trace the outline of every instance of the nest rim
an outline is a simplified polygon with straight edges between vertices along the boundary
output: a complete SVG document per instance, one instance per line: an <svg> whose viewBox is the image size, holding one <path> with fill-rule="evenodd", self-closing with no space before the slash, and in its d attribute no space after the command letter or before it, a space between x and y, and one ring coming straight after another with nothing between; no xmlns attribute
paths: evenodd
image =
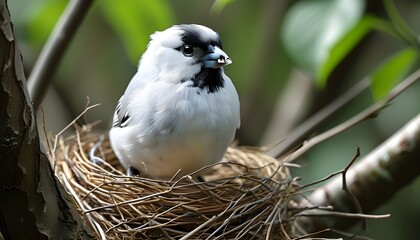
<svg viewBox="0 0 420 240"><path fill-rule="evenodd" d="M59 137L58 146L52 157L55 173L65 189L74 198L74 205L91 226L98 238L105 239L109 238L120 239L126 238L139 239L178 239L197 238L204 239L217 238L228 239L242 237L261 239L268 237L279 239L296 235L294 220L297 205L296 196L300 195L297 179L291 177L288 167L267 155L262 151L254 149L230 147L225 156L225 160L202 168L188 175L182 176L175 175L171 180L164 180L127 176L113 153L108 140L103 134L93 132L92 127L84 126L75 129L75 133L66 138ZM193 177L205 172L204 181L200 182ZM252 166L251 162L260 164ZM90 160L96 159L96 164Z"/></svg>

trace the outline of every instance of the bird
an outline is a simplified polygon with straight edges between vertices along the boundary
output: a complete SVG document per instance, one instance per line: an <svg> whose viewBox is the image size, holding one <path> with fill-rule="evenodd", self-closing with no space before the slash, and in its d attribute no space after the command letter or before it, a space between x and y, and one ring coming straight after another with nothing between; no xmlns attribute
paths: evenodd
<svg viewBox="0 0 420 240"><path fill-rule="evenodd" d="M219 34L210 28L199 24L180 24L152 34L146 50L140 59L137 70L117 104L114 114L112 126L108 133L112 149L129 176L136 175L165 180L171 179L176 175L185 176L223 159L225 152L234 139L236 131L240 126L240 106L239 97L233 82L224 72L224 67L232 63L230 57L224 52Z"/></svg>

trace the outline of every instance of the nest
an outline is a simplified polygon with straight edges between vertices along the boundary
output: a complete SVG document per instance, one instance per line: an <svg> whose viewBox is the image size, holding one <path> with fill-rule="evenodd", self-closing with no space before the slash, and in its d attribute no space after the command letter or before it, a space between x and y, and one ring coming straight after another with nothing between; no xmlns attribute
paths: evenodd
<svg viewBox="0 0 420 240"><path fill-rule="evenodd" d="M92 227L98 238L107 239L238 239L281 239L296 236L293 217L297 209L296 198L299 188L295 180L291 177L287 166L257 150L230 147L221 162L198 170L186 176L176 176L171 180L167 181L138 177L128 177L124 172L113 152L106 137L102 134L92 132L89 126L76 129L75 134L67 138L60 138L53 157L55 173L68 193L74 197L75 204L82 215Z"/></svg>

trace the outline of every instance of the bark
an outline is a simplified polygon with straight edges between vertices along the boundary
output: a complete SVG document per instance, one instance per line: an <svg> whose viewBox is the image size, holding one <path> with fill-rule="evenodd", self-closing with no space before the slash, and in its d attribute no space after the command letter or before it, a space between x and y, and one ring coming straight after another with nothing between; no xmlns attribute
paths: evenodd
<svg viewBox="0 0 420 240"><path fill-rule="evenodd" d="M71 202L72 198L67 195L55 177L47 157L41 152L37 129L32 104L28 96L26 81L23 71L21 55L16 43L8 9L5 0L0 0L0 70L1 74L0 95L0 236L5 239L79 239L88 238L93 235L91 230L87 226L84 221L74 208Z"/></svg>
<svg viewBox="0 0 420 240"><path fill-rule="evenodd" d="M408 184L420 174L420 113L400 130L385 142L358 162L354 167L350 168L346 175L348 189L353 193L358 200L364 212L370 212L388 200L401 189ZM332 206L336 211L349 212L356 212L350 197L342 188L342 180L340 175L316 190L309 196L307 206ZM330 228L345 229L354 224L357 219L328 217L306 217L299 220L306 231L311 232L326 228ZM305 215L310 215L329 214L325 211L315 210L305 211Z"/></svg>

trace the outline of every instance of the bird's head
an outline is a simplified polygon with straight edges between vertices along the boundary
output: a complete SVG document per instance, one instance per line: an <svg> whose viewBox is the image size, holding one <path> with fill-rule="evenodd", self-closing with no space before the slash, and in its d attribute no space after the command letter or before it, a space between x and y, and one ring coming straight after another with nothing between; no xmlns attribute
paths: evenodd
<svg viewBox="0 0 420 240"><path fill-rule="evenodd" d="M151 40L146 51L141 60L139 66L139 71L149 72L149 74L157 74L159 80L174 82L194 80L200 72L211 73L223 73L223 67L233 62L222 49L222 44L218 34L210 28L201 25L191 24L185 24L183 25L176 25L161 32L157 32L151 35Z"/></svg>

